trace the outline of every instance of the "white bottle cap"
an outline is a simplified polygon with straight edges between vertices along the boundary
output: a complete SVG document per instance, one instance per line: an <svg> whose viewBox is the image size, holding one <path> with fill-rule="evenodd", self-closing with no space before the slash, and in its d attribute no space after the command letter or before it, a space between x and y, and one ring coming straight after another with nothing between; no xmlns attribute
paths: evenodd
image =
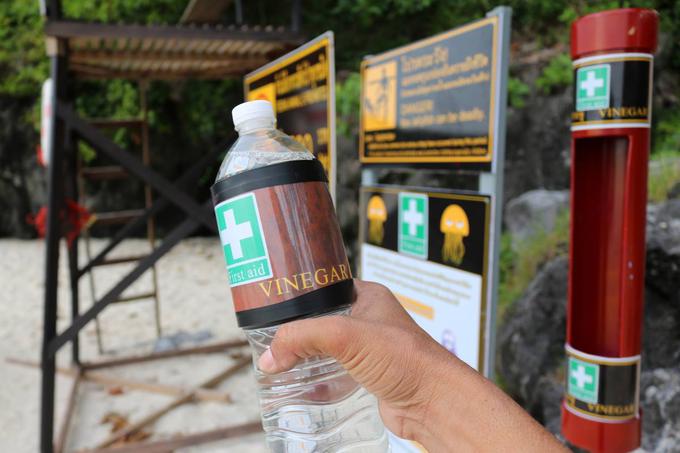
<svg viewBox="0 0 680 453"><path fill-rule="evenodd" d="M256 101L251 101L240 104L232 110L232 115L234 126L238 129L241 124L247 121L255 119L264 119L269 120L273 123L275 122L275 118L272 105L269 101L263 100L254 100Z"/></svg>

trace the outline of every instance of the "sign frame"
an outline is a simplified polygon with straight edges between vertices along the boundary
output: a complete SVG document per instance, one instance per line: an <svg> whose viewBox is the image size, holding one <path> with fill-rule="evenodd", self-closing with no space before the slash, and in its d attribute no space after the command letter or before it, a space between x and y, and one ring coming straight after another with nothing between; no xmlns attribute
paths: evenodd
<svg viewBox="0 0 680 453"><path fill-rule="evenodd" d="M497 126L496 118L498 111L505 108L497 103L497 95L500 90L500 85L505 82L498 79L506 76L496 70L502 53L503 40L499 38L503 30L503 14L489 14L484 18L419 41L387 51L381 54L368 56L362 60L360 69L362 84L359 130L359 158L361 163L370 165L411 164L430 166L434 164L438 167L444 164L457 164L473 170L493 165L495 158ZM403 55L412 50L437 43L483 27L493 25L492 36L491 56L489 65L491 73L487 133L486 156L432 156L416 157L412 156L376 157L366 156L365 131L365 120L363 110L365 71L370 64L379 63Z"/></svg>
<svg viewBox="0 0 680 453"><path fill-rule="evenodd" d="M326 47L328 69L326 97L327 107L328 140L329 170L328 168L329 190L334 201L337 184L336 106L335 93L335 64L334 35L333 31L327 31L322 34L293 50L257 69L245 75L243 79L244 91L244 99L248 99L250 85L271 74L294 63L321 48Z"/></svg>
<svg viewBox="0 0 680 453"><path fill-rule="evenodd" d="M483 242L483 262L481 274L477 274L468 270L453 266L449 266L457 271L481 276L480 311L478 365L480 373L487 375L487 365L494 362L493 351L487 348L489 333L487 327L488 308L491 302L489 291L490 284L489 265L490 260L491 240L490 232L492 225L492 200L491 196L463 190L409 186L400 186L376 184L369 186L364 185L360 189L360 207L364 215L368 201L365 193L388 193L397 194L397 203L401 203L402 194L415 194L424 196L428 198L437 198L448 199L452 201L463 201L480 202L485 204L485 216ZM448 266L429 260L429 256L424 258L384 248L384 249L414 260L427 262L442 266ZM367 243L363 240L366 236L364 217L363 216L359 226L359 238L361 248ZM401 228L401 219L397 218L397 229ZM360 262L360 270L362 275L364 262Z"/></svg>
<svg viewBox="0 0 680 453"><path fill-rule="evenodd" d="M511 20L512 8L503 6L499 6L487 13L486 18L496 17L498 25L496 36L498 53L493 69L497 75L497 89L492 94L496 107L492 120L494 124L494 131L492 159L483 171L479 171L479 167L468 165L464 167L446 166L454 171L464 171L477 170L477 190L471 193L490 196L491 200L489 227L487 271L485 323L484 349L488 352L479 368L486 377L493 380L494 376L496 332L496 314L498 299L498 265L500 250L500 242L503 190L503 173L505 154L507 90L510 44ZM362 162L362 186L379 186L380 169L393 167L402 168L394 163L378 165L372 163ZM436 164L435 168L442 168L442 164ZM413 168L415 164L408 164L408 168ZM400 186L385 186L396 188Z"/></svg>

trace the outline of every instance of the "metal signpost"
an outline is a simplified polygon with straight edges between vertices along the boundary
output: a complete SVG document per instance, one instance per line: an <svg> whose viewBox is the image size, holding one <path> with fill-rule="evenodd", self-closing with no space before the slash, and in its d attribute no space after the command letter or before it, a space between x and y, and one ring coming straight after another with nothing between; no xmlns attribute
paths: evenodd
<svg viewBox="0 0 680 453"><path fill-rule="evenodd" d="M382 283L391 288L419 324L438 341L487 377L493 377L494 352L505 138L505 124L511 11L510 7L498 7L487 14L486 18L385 53L365 58L362 64L362 85L359 151L362 164L361 277ZM416 188L381 184L381 178L390 172L414 168L431 173L433 182L442 176L442 169L461 178L475 178L474 190ZM421 451L418 446L394 437L393 451ZM397 268L409 269L408 275L398 279Z"/></svg>
<svg viewBox="0 0 680 453"><path fill-rule="evenodd" d="M266 100L272 103L277 119L277 127L295 138L313 153L323 165L328 175L331 194L335 197L336 179L335 106L335 91L334 36L332 31L328 31L309 42L264 66L246 75L244 79L245 99L249 101L260 99Z"/></svg>

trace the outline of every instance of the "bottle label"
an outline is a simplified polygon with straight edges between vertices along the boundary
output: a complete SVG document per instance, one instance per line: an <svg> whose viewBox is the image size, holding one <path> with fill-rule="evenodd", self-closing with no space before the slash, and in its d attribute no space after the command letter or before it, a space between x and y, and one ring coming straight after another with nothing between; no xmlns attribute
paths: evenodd
<svg viewBox="0 0 680 453"><path fill-rule="evenodd" d="M323 170L317 160L287 162L245 172L216 183L212 189L219 232L224 253L237 319L242 327L254 327L274 324L293 318L321 313L350 303L353 289L351 272Z"/></svg>
<svg viewBox="0 0 680 453"><path fill-rule="evenodd" d="M222 202L215 207L215 213L229 277L229 281L232 288L245 284L267 279L272 277L271 264L263 231L261 218L255 195L251 192Z"/></svg>
<svg viewBox="0 0 680 453"><path fill-rule="evenodd" d="M568 410L581 417L597 421L614 423L638 417L639 402L640 356L617 358L605 357L584 353L566 345L567 363L566 375L567 386L565 405Z"/></svg>
<svg viewBox="0 0 680 453"><path fill-rule="evenodd" d="M643 53L615 53L585 57L574 61L574 110L572 114L572 131L613 128L649 128L651 119L652 61L654 56Z"/></svg>

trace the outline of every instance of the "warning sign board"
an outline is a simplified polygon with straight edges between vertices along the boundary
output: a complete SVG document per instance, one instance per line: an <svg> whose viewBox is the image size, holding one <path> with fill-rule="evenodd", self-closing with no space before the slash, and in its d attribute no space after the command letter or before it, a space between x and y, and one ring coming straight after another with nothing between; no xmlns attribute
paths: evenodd
<svg viewBox="0 0 680 453"><path fill-rule="evenodd" d="M261 99L272 102L277 120L277 127L300 142L318 158L326 170L330 184L331 193L335 194L335 133L334 48L333 33L329 31L291 52L245 76L244 83L245 98L249 101Z"/></svg>
<svg viewBox="0 0 680 453"><path fill-rule="evenodd" d="M474 163L478 168L490 167L493 157L498 81L498 30L499 16L492 16L433 37L378 55L365 58L361 66L362 82L360 136L360 158L363 163Z"/></svg>
<svg viewBox="0 0 680 453"><path fill-rule="evenodd" d="M384 53L365 57L361 67L361 83L359 143L363 187L362 191L360 275L365 279L379 282L390 288L419 325L448 350L487 377L493 378L499 251L501 223L508 65L510 50L511 8L501 6L489 11L485 18ZM414 169L424 172L418 179L436 187L446 187L453 181L445 176L456 170L465 171L465 176L455 180L459 188L435 189L373 185L380 181L404 181L403 174ZM392 451L403 453L423 452L423 447L392 435L390 439ZM444 167L449 172L430 171Z"/></svg>
<svg viewBox="0 0 680 453"><path fill-rule="evenodd" d="M488 291L488 268L491 197L448 190L427 191L405 187L364 186L361 190L361 209L360 236L361 240L360 275L362 279L381 283L389 288L412 317L432 338L469 365L483 373L489 362ZM390 434L391 451L409 453L426 451L421 446Z"/></svg>
<svg viewBox="0 0 680 453"><path fill-rule="evenodd" d="M408 188L374 187L362 187L361 256L361 278L381 283L390 288L420 326L450 351L475 369L483 371L485 354L486 267L487 268L490 197L451 191L426 192Z"/></svg>

